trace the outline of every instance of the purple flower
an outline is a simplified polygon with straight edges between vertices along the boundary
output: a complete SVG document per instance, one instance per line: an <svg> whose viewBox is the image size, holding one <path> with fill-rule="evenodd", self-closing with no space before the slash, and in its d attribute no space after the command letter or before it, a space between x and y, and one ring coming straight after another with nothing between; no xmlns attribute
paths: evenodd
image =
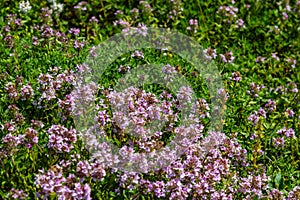
<svg viewBox="0 0 300 200"><path fill-rule="evenodd" d="M148 29L143 23L139 23L137 27L133 29L135 30L135 32L141 35L146 36L147 35L147 31Z"/></svg>
<svg viewBox="0 0 300 200"><path fill-rule="evenodd" d="M83 48L85 44L82 42L80 42L76 40L74 42L74 48L77 49L79 48Z"/></svg>
<svg viewBox="0 0 300 200"><path fill-rule="evenodd" d="M38 143L38 135L37 131L32 128L27 128L25 132L25 138L24 136L26 143L27 141L27 148L31 148L32 146L33 145Z"/></svg>
<svg viewBox="0 0 300 200"><path fill-rule="evenodd" d="M103 180L106 175L105 166L105 165L101 163L95 162L96 163L91 163L91 172L90 170L91 177L92 177L94 181L97 180Z"/></svg>
<svg viewBox="0 0 300 200"><path fill-rule="evenodd" d="M265 86L263 85L258 85L253 82L251 83L250 84L250 90L247 90L247 94L252 94L256 99L258 96L258 94L261 89L265 88Z"/></svg>
<svg viewBox="0 0 300 200"><path fill-rule="evenodd" d="M259 115L258 117L257 112L256 110L253 115L252 113L248 118L248 121L250 121L254 124L252 125L256 125L259 119Z"/></svg>
<svg viewBox="0 0 300 200"><path fill-rule="evenodd" d="M237 19L237 16L238 8L234 7L230 5L231 6L220 6L217 12L215 13L222 15L223 15L223 21L229 23L231 23L236 17Z"/></svg>
<svg viewBox="0 0 300 200"><path fill-rule="evenodd" d="M242 78L242 77L240 73L238 72L233 72L232 75L232 77L230 77L230 81L231 80L238 82L243 79Z"/></svg>
<svg viewBox="0 0 300 200"><path fill-rule="evenodd" d="M31 120L31 127L34 128L43 128L44 126L44 125L41 121L35 120Z"/></svg>
<svg viewBox="0 0 300 200"><path fill-rule="evenodd" d="M275 31L276 34L279 34L280 30L278 26L275 25L272 30L271 28L269 32L271 32Z"/></svg>
<svg viewBox="0 0 300 200"><path fill-rule="evenodd" d="M41 36L44 38L49 38L54 36L55 31L50 27L46 25L44 26L42 26L41 31Z"/></svg>
<svg viewBox="0 0 300 200"><path fill-rule="evenodd" d="M286 109L285 113L290 117L293 117L295 113L294 113L292 109Z"/></svg>
<svg viewBox="0 0 300 200"><path fill-rule="evenodd" d="M297 93L298 91L297 84L293 82L291 82L287 84L286 92L287 91L291 91L289 92Z"/></svg>
<svg viewBox="0 0 300 200"><path fill-rule="evenodd" d="M168 81L168 80L172 82L174 77L176 73L176 71L175 67L170 65L171 64L168 64L162 68L162 73L166 74L165 75L164 79L167 81Z"/></svg>
<svg viewBox="0 0 300 200"><path fill-rule="evenodd" d="M132 8L134 9L130 10L130 14L134 16L132 17L136 19L137 18L139 14L139 10L136 8Z"/></svg>
<svg viewBox="0 0 300 200"><path fill-rule="evenodd" d="M183 102L181 103L186 102L190 102L192 98L193 91L191 87L190 89L189 85L188 87L183 86L179 88L181 89L180 90L178 94L177 93L177 98L181 101Z"/></svg>
<svg viewBox="0 0 300 200"><path fill-rule="evenodd" d="M256 125L258 123L259 117L267 118L266 117L266 113L264 109L262 108L261 108L257 111L253 111L255 112L248 117L248 121L250 121L254 124L252 125Z"/></svg>
<svg viewBox="0 0 300 200"><path fill-rule="evenodd" d="M285 12L282 13L283 17L283 20L287 20L288 18L288 14Z"/></svg>
<svg viewBox="0 0 300 200"><path fill-rule="evenodd" d="M289 192L287 200L294 200L299 199L300 191L300 187L298 186L296 186ZM300 1L298 1L298 5L300 5Z"/></svg>
<svg viewBox="0 0 300 200"><path fill-rule="evenodd" d="M217 55L216 52L216 50L211 48L208 48L204 50L205 55L206 59L211 60L213 57L215 59Z"/></svg>
<svg viewBox="0 0 300 200"><path fill-rule="evenodd" d="M7 25L3 27L3 30L6 32L10 32L11 30L9 25Z"/></svg>
<svg viewBox="0 0 300 200"><path fill-rule="evenodd" d="M103 111L99 111L97 116L96 116L94 120L100 123L102 127L103 126L104 126L108 123L106 122L110 122L110 118L108 114L107 115L106 110L101 110Z"/></svg>
<svg viewBox="0 0 300 200"><path fill-rule="evenodd" d="M120 19L120 20L115 21L113 22L114 26L120 25L124 28L129 28L130 27L130 23Z"/></svg>
<svg viewBox="0 0 300 200"><path fill-rule="evenodd" d="M142 51L138 51L136 50L132 55L131 53L131 57L144 58L143 52Z"/></svg>
<svg viewBox="0 0 300 200"><path fill-rule="evenodd" d="M22 135L14 136L10 134L12 133L8 133L5 137L2 138L3 143L5 143L10 146L13 147L15 147L23 143L24 141L24 136Z"/></svg>
<svg viewBox="0 0 300 200"><path fill-rule="evenodd" d="M53 78L50 74L46 73L48 74L40 74L38 78L38 82L43 85L47 85L50 84L51 80L52 81Z"/></svg>
<svg viewBox="0 0 300 200"><path fill-rule="evenodd" d="M286 137L290 138L291 137L295 137L295 132L292 128L286 129L288 128L284 127L276 132L278 133L276 134L285 134Z"/></svg>
<svg viewBox="0 0 300 200"><path fill-rule="evenodd" d="M32 44L36 46L40 43L38 43L38 38L34 36L32 38Z"/></svg>
<svg viewBox="0 0 300 200"><path fill-rule="evenodd" d="M257 113L258 113L258 116L260 116L264 118L266 118L266 113L264 109L262 108L260 108Z"/></svg>
<svg viewBox="0 0 300 200"><path fill-rule="evenodd" d="M90 165L87 161L79 161L76 168L77 176L82 177L80 178L85 177L87 177L89 174L91 169L92 169Z"/></svg>
<svg viewBox="0 0 300 200"><path fill-rule="evenodd" d="M6 122L4 126L4 130L9 131L7 132L12 133L16 131L17 129L16 130L16 126L15 122L11 121L13 122Z"/></svg>
<svg viewBox="0 0 300 200"><path fill-rule="evenodd" d="M278 61L281 59L275 54L277 53L272 53L272 58Z"/></svg>
<svg viewBox="0 0 300 200"><path fill-rule="evenodd" d="M229 97L229 93L224 89L222 88L218 90L218 94L221 99L223 100L227 100Z"/></svg>
<svg viewBox="0 0 300 200"><path fill-rule="evenodd" d="M87 9L87 7L88 3L84 1L79 2L75 7L74 5L74 8L82 11L86 11Z"/></svg>
<svg viewBox="0 0 300 200"><path fill-rule="evenodd" d="M21 96L21 100L26 101L24 100L28 100L33 97L34 93L34 92L31 86L30 85L26 85L22 87L20 92Z"/></svg>
<svg viewBox="0 0 300 200"><path fill-rule="evenodd" d="M16 116L19 110L19 108L14 104L10 105L8 107L10 113L14 116Z"/></svg>
<svg viewBox="0 0 300 200"><path fill-rule="evenodd" d="M149 14L151 13L152 9L151 5L147 2L143 0L142 0L138 3L141 5L142 9L142 13Z"/></svg>
<svg viewBox="0 0 300 200"><path fill-rule="evenodd" d="M194 19L190 19L189 21L189 25L191 25L187 27L187 30L194 31L196 34L198 27L198 20Z"/></svg>
<svg viewBox="0 0 300 200"><path fill-rule="evenodd" d="M12 188L9 193L8 196L8 197L12 197L14 199L18 199L20 200L25 199L29 196L22 190L18 190L14 188Z"/></svg>
<svg viewBox="0 0 300 200"><path fill-rule="evenodd" d="M118 72L127 72L131 69L130 66L126 66L120 65L119 69L118 67Z"/></svg>
<svg viewBox="0 0 300 200"><path fill-rule="evenodd" d="M87 73L91 72L91 70L87 64L83 63L84 64L78 64L76 67L77 70L75 70L81 74Z"/></svg>
<svg viewBox="0 0 300 200"><path fill-rule="evenodd" d="M224 53L226 54L220 54L220 56L222 60L224 63L229 63L230 65L233 61L235 57L232 56L232 51L228 52Z"/></svg>
<svg viewBox="0 0 300 200"><path fill-rule="evenodd" d="M257 135L253 133L252 135L251 133L250 139L253 140L257 138Z"/></svg>
<svg viewBox="0 0 300 200"><path fill-rule="evenodd" d="M264 63L264 62L266 58L261 56L258 56L256 59L256 63L260 62L259 61L263 63Z"/></svg>
<svg viewBox="0 0 300 200"><path fill-rule="evenodd" d="M117 10L114 14L119 18L124 14L124 12L120 10Z"/></svg>
<svg viewBox="0 0 300 200"><path fill-rule="evenodd" d="M235 28L236 27L237 29L241 28L245 28L244 21L242 19L238 19L236 22Z"/></svg>
<svg viewBox="0 0 300 200"><path fill-rule="evenodd" d="M74 143L77 141L76 130L71 128L70 130L62 126L58 125L52 125L50 129L48 129L49 136L48 147L56 149L59 153L65 152L69 152L72 148L74 148L72 143Z"/></svg>
<svg viewBox="0 0 300 200"><path fill-rule="evenodd" d="M70 28L68 32L71 34L73 33L76 37L80 32L80 29L78 28Z"/></svg>
<svg viewBox="0 0 300 200"><path fill-rule="evenodd" d="M293 137L294 139L295 135L295 131L291 128L289 128L285 133L286 137L291 138Z"/></svg>
<svg viewBox="0 0 300 200"><path fill-rule="evenodd" d="M286 127L284 127L276 132L278 133L276 134L283 134L287 131Z"/></svg>
<svg viewBox="0 0 300 200"><path fill-rule="evenodd" d="M41 172L36 176L36 180L35 183L38 187L39 189L37 193L40 198L42 197L42 198L46 199L51 195L54 193L57 195L58 199L86 199L90 200L91 199L90 195L91 191L90 186L87 184L83 185L80 183L76 182L75 175L71 173L66 179L63 175L63 168L58 165L54 165L46 172L45 173L44 169L38 171Z"/></svg>
<svg viewBox="0 0 300 200"><path fill-rule="evenodd" d="M10 82L6 84L5 89L7 91L8 95L9 98L14 100L18 100L19 98L19 96L17 90L17 86L11 82Z"/></svg>
<svg viewBox="0 0 300 200"><path fill-rule="evenodd" d="M14 37L11 35L7 35L4 39L4 40L8 45L10 49L11 47L11 50L14 46Z"/></svg>
<svg viewBox="0 0 300 200"><path fill-rule="evenodd" d="M274 145L276 148L280 146L282 146L283 148L284 144L284 138L282 137L280 138L275 138L274 141Z"/></svg>
<svg viewBox="0 0 300 200"><path fill-rule="evenodd" d="M100 21L94 16L92 16L89 21L89 22L94 23L98 23Z"/></svg>
<svg viewBox="0 0 300 200"><path fill-rule="evenodd" d="M267 190L268 198L273 199L283 199L283 200L285 199L283 195L283 192L282 192L275 188L271 189L273 190Z"/></svg>
<svg viewBox="0 0 300 200"><path fill-rule="evenodd" d="M296 63L296 59L293 59L289 58L285 60L289 63L292 63L291 67L294 68L295 68Z"/></svg>
<svg viewBox="0 0 300 200"><path fill-rule="evenodd" d="M268 110L268 111L272 112L276 110L276 102L273 100L269 99L266 105L265 104L265 108L269 109Z"/></svg>
<svg viewBox="0 0 300 200"><path fill-rule="evenodd" d="M66 95L66 99L65 100L61 100L59 99L58 105L62 110L62 112L59 112L59 116L63 116L63 119L67 119L65 118L70 115L73 110L74 110L75 104L73 97L70 95Z"/></svg>

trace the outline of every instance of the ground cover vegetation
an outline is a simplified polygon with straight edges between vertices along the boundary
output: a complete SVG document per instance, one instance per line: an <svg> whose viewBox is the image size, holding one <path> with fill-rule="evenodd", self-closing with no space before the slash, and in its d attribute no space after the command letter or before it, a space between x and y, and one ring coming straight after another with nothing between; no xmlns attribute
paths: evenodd
<svg viewBox="0 0 300 200"><path fill-rule="evenodd" d="M133 1L115 0L84 1L72 0L39 0L21 1L1 0L0 5L0 141L0 199L229 199L279 199L300 200L300 98L299 94L300 72L300 1L292 0L269 1L249 0L234 1L164 0ZM195 136L194 140L186 143L187 147L183 155L169 165L158 170L147 170L143 173L120 171L108 165L101 159L93 159L74 123L74 110L76 95L73 91L79 79L78 74L90 70L84 62L87 56L97 56L96 50L104 41L117 33L126 33L133 26L142 34L149 27L171 28L192 38L202 46L207 59L213 61L218 69L224 85L218 92L225 104L222 132L209 133L216 138L220 138L204 157L200 155L201 148L207 141L207 132L212 114L211 100L205 80L197 69L179 56L166 50L148 49L136 50L122 56L113 62L98 82L95 102L97 113L94 119L110 141L120 148L120 154L128 156L135 152L150 152L163 147L177 134ZM165 79L170 81L177 74L184 76L190 86L182 86L178 94L173 94L168 88L155 84L144 85L140 88L130 87L120 93L112 90L120 78L140 65L162 62ZM189 102L193 90L198 101L192 104L190 119L194 123L187 126L180 125L181 116L178 101ZM152 120L166 120L166 125L149 136L148 124ZM140 137L124 134L119 126L125 127L132 121L130 129ZM127 113L115 112L110 107L124 104L129 109ZM86 89L86 97L93 97L94 93ZM113 160L110 153L100 155Z"/></svg>

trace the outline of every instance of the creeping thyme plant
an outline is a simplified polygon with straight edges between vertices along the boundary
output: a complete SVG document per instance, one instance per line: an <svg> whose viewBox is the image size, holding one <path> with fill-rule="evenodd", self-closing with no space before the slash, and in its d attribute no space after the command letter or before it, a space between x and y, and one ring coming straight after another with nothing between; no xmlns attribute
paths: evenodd
<svg viewBox="0 0 300 200"><path fill-rule="evenodd" d="M261 1L257 0L225 1L175 0L107 0L91 1L69 0L0 0L0 7L0 154L0 199L177 199L221 199L277 199L300 200L300 92L300 0ZM95 86L74 92L80 79L79 74L89 72L91 67L84 62L87 56L97 57L97 50L105 40L118 33L126 34L133 27L139 35L146 35L148 27L172 29L186 35L202 46L206 59L215 62L225 88L218 89L218 95L224 102L224 117L221 121L222 131L210 132L210 141L207 135L212 116L211 97L204 77L192 64L168 50L146 49L136 49L120 57L112 63ZM96 115L92 117L106 139L119 148L119 154L125 157L120 161L110 153L106 143L99 144L100 152L94 157L88 144L74 122L76 101L82 94L87 99L94 99ZM182 86L176 95L168 87L157 84L145 84L140 87L129 87L122 91L115 91L118 80L139 66L151 63L162 63L163 80L172 82L179 73L188 82L188 86ZM191 141L183 140L184 152L169 164L153 171L149 163L140 160L140 171L122 171L103 161L130 163L136 159L134 152L149 153L166 147L176 135L193 137ZM189 125L181 125L182 114L180 102L190 103ZM170 150L162 156L171 158L176 157ZM196 102L190 102L192 93L196 95ZM163 126L151 123L153 121L163 122ZM207 144L205 156L201 153ZM120 107L128 109L112 109Z"/></svg>

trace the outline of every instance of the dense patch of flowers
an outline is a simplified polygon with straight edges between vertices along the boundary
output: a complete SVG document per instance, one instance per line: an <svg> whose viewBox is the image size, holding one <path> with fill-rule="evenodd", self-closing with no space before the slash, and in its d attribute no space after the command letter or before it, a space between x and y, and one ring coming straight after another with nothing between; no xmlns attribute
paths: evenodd
<svg viewBox="0 0 300 200"><path fill-rule="evenodd" d="M0 22L0 110L1 114L0 123L0 199L187 199L279 199L300 200L299 151L300 110L299 89L299 61L298 28L300 12L300 1L261 2L252 0L236 2L232 0L222 2L182 1L177 0L163 1L119 1L117 5L107 1L40 0L41 2L23 0L19 2L0 1L0 11L2 15ZM157 49L132 49L126 56L119 58L104 71L97 83L84 78L86 74L93 75L97 73L88 65L97 63L98 49L103 41L119 31L125 39L128 35L140 35L147 39L149 27L171 28L187 34L203 46L204 66L209 60L219 70L224 86L212 88L215 78L198 70L167 48ZM121 92L113 89L117 81L141 64L164 63L160 72L168 86L175 86L178 77L185 77L189 85L181 85L176 94L167 87L156 85L131 86ZM83 121L83 127L91 127L87 129L74 125L76 120L86 115L91 110L95 111L91 121ZM215 125L215 111L219 111L226 116ZM86 55L90 55L91 63L83 63ZM222 102L217 107L211 107L213 101ZM145 80L147 74L143 74L135 80ZM220 131L210 130L211 126L220 127ZM216 91L216 95L209 94L207 88ZM96 104L95 108L91 108L92 103ZM204 70L211 70L206 65Z"/></svg>

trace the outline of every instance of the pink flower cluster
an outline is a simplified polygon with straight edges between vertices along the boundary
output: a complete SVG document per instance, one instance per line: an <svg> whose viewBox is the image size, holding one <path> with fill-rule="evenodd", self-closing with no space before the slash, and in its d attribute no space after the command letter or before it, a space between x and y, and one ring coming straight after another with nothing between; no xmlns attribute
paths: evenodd
<svg viewBox="0 0 300 200"><path fill-rule="evenodd" d="M247 90L247 94L251 94L254 98L257 98L260 91L260 90L265 88L265 86L263 85L259 85L253 82L251 83L250 84L250 90Z"/></svg>
<svg viewBox="0 0 300 200"><path fill-rule="evenodd" d="M59 153L66 152L70 152L70 150L74 148L73 143L75 143L77 140L76 130L71 128L70 130L69 130L63 126L57 125L53 125L48 129L49 137L48 146L49 148L53 148L59 152Z"/></svg>
<svg viewBox="0 0 300 200"><path fill-rule="evenodd" d="M242 80L242 76L241 76L240 72L233 72L232 75L232 77L230 77L230 81L231 80L238 82Z"/></svg>
<svg viewBox="0 0 300 200"><path fill-rule="evenodd" d="M39 187L39 191L37 193L38 197L41 198L47 199L52 193L56 193L59 199L63 200L64 199L74 199L91 200L91 190L90 186L86 183L87 184L83 184L79 182L77 182L76 177L74 174L70 174L69 176L65 178L63 174L63 168L57 165L53 165L46 173L43 169L38 171L40 172L36 177L35 184Z"/></svg>
<svg viewBox="0 0 300 200"><path fill-rule="evenodd" d="M205 56L206 59L211 60L212 58L215 59L217 57L216 50L209 47L210 48L208 48L204 50Z"/></svg>
<svg viewBox="0 0 300 200"><path fill-rule="evenodd" d="M139 133L138 135L143 137L147 137L150 132L150 127L146 128L154 121L161 122L165 121L169 121L170 118L176 120L176 113L173 112L172 107L172 103L168 102L165 100L161 102L151 93L147 93L136 88L131 87L127 89L122 93L118 92L111 91L107 96L113 107L118 108L118 110L114 111L111 121L124 131L126 128L134 133ZM105 112L106 111L100 111L98 115L97 120L101 119L101 123L104 125L109 119ZM168 125L172 127L172 122Z"/></svg>
<svg viewBox="0 0 300 200"><path fill-rule="evenodd" d="M165 75L164 79L165 81L169 81L172 82L175 74L177 73L175 67L170 65L171 64L169 64L165 65L162 69L162 73L166 74Z"/></svg>
<svg viewBox="0 0 300 200"><path fill-rule="evenodd" d="M14 188L12 188L9 193L7 197L9 198L10 197L13 199L17 199L22 200L27 198L29 196L22 190L18 190Z"/></svg>
<svg viewBox="0 0 300 200"><path fill-rule="evenodd" d="M254 124L252 125L256 125L258 122L260 117L265 118L266 118L266 111L262 108L261 108L257 111L253 111L255 112L248 117L248 121L250 121Z"/></svg>
<svg viewBox="0 0 300 200"><path fill-rule="evenodd" d="M288 128L284 127L276 132L279 134L283 134L287 137L290 138L294 138L295 136L295 132L292 128L286 129Z"/></svg>
<svg viewBox="0 0 300 200"><path fill-rule="evenodd" d="M237 194L244 194L245 199L251 199L256 197L261 198L267 197L263 192L269 190L268 185L269 178L264 172L248 171L248 175L242 175L233 169L245 168L249 165L246 161L247 151L243 149L234 136L229 138L222 134L212 133L211 138L222 138L217 146L212 145L204 158L201 153L203 150L202 146L205 139L201 142L190 145L186 150L184 156L174 162L170 165L152 173L157 177L155 181L148 179L141 174L130 172L124 172L118 175L119 190L124 189L135 190L145 194L153 194L155 198L180 199L184 200L189 198L194 199L234 199Z"/></svg>
<svg viewBox="0 0 300 200"><path fill-rule="evenodd" d="M66 95L66 99L64 100L59 99L58 105L60 109L61 107L61 110L63 111L59 112L59 116L62 116L62 119L63 121L67 119L67 117L71 115L71 114L74 109L75 103L73 97L70 95Z"/></svg>
<svg viewBox="0 0 300 200"><path fill-rule="evenodd" d="M231 6L220 6L217 12L217 14L219 14L225 17L223 20L224 21L230 23L233 19L237 18L237 13L239 9L235 7L230 5Z"/></svg>
<svg viewBox="0 0 300 200"><path fill-rule="evenodd" d="M276 101L269 99L268 100L268 101L266 105L265 106L266 109L270 112L274 112L276 109Z"/></svg>
<svg viewBox="0 0 300 200"><path fill-rule="evenodd" d="M45 102L43 106L43 101L49 101L53 100L57 98L57 92L60 91L65 90L67 91L71 89L70 86L75 85L76 81L76 76L72 70L71 71L65 70L64 72L60 73L58 73L62 70L58 67L53 68L48 71L51 73L41 74L39 75L38 82L41 85L36 89L42 94L41 97L34 101L33 104L37 106L37 108L42 108L48 106ZM60 103L60 107L64 109L65 110L70 111L71 108L73 103L72 104L72 99L70 96L66 96L67 99L62 102L61 100ZM68 106L65 104L69 104Z"/></svg>
<svg viewBox="0 0 300 200"><path fill-rule="evenodd" d="M38 133L35 129L31 128L27 128L25 132L25 136L24 138L27 144L26 145L27 148L31 148L33 145L38 143Z"/></svg>
<svg viewBox="0 0 300 200"><path fill-rule="evenodd" d="M226 54L220 54L220 56L222 60L224 63L228 63L231 64L235 58L236 57L233 57L232 51L228 52L224 53Z"/></svg>
<svg viewBox="0 0 300 200"><path fill-rule="evenodd" d="M196 33L199 25L198 24L198 20L194 19L190 19L189 22L189 27L188 25L187 30L194 31L192 32Z"/></svg>

